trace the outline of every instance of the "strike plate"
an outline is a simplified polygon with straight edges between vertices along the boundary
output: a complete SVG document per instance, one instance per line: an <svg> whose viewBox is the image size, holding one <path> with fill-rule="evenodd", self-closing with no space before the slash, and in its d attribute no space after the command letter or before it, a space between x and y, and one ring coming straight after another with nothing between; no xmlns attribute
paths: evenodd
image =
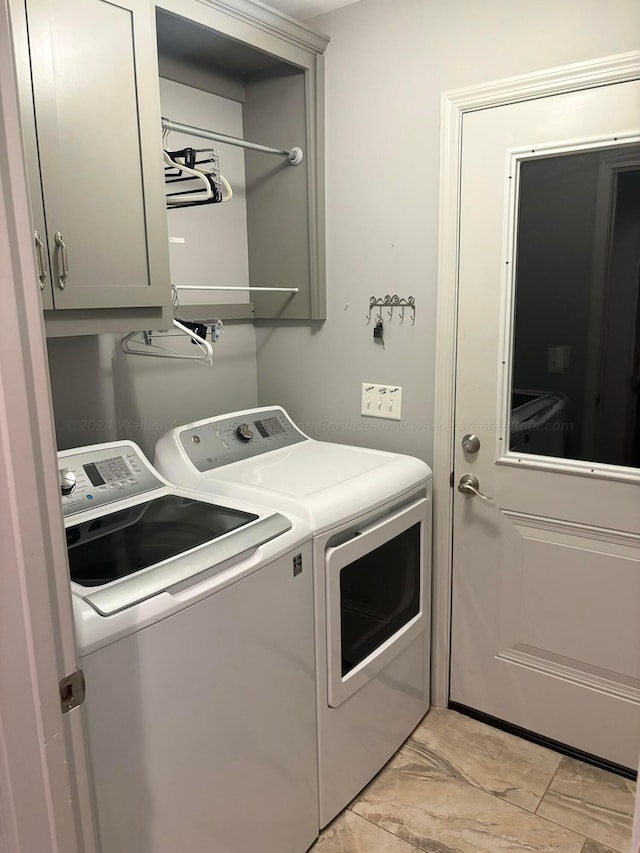
<svg viewBox="0 0 640 853"><path fill-rule="evenodd" d="M59 685L61 707L62 713L66 714L83 703L85 698L85 680L83 671L80 669L60 680Z"/></svg>

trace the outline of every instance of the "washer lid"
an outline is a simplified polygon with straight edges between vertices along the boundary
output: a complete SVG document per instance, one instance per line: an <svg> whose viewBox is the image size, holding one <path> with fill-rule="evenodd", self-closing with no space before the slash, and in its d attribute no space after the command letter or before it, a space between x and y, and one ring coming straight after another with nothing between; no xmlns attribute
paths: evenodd
<svg viewBox="0 0 640 853"><path fill-rule="evenodd" d="M203 570L201 563L204 558L208 570L249 552L291 529L292 523L278 512L264 516L171 494L67 527L66 531L71 578L83 599L102 615L108 616L142 601L192 577Z"/></svg>
<svg viewBox="0 0 640 853"><path fill-rule="evenodd" d="M94 519L67 526L66 535L71 580L83 587L97 587L121 579L215 540L259 518L256 514L173 494L166 494L133 506L115 509Z"/></svg>

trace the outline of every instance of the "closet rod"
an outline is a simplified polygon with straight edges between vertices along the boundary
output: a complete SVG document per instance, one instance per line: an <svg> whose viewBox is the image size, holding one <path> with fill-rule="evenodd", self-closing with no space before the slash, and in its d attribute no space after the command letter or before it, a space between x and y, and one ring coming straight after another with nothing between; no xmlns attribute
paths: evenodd
<svg viewBox="0 0 640 853"><path fill-rule="evenodd" d="M162 128L163 132L175 131L198 137L249 149L277 155L287 157L292 165L299 165L303 159L303 152L301 148L295 146L290 150L278 149L251 142L221 133L176 122L162 117Z"/></svg>
<svg viewBox="0 0 640 853"><path fill-rule="evenodd" d="M196 290L219 291L229 291L270 292L290 293L294 294L299 292L299 288L258 287L254 286L200 286L174 285L175 290Z"/></svg>

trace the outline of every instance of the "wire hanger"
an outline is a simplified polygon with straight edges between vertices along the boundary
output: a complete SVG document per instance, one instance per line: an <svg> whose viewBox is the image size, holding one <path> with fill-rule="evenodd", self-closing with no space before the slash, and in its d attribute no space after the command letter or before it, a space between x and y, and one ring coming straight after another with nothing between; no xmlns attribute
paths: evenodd
<svg viewBox="0 0 640 853"><path fill-rule="evenodd" d="M216 149L193 149L195 154L207 154L208 156L204 159L196 159L193 168L199 171L213 179L214 183L220 182L216 187L220 196L218 200L223 204L231 200L233 196L233 191L230 184L220 171L218 153ZM209 169L204 169L200 167L205 163L209 164ZM224 186L225 194L221 193Z"/></svg>
<svg viewBox="0 0 640 853"><path fill-rule="evenodd" d="M213 366L213 347L208 341L178 321L174 319L173 326L190 338L193 343L197 344L201 355L188 355L176 351L168 347L153 341L153 333L146 331L129 333L123 336L120 343L121 349L125 354L148 357L169 358L194 362L208 366Z"/></svg>

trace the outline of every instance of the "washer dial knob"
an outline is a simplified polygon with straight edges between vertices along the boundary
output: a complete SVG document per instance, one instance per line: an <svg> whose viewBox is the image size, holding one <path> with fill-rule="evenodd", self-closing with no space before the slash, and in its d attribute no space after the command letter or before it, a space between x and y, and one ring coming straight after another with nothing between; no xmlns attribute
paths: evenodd
<svg viewBox="0 0 640 853"><path fill-rule="evenodd" d="M67 468L59 469L59 481L61 493L64 496L69 496L76 488L77 482L75 473L71 470Z"/></svg>
<svg viewBox="0 0 640 853"><path fill-rule="evenodd" d="M242 423L237 426L234 431L235 437L240 441L244 443L248 443L253 439L254 435L254 431L251 425L247 423Z"/></svg>

